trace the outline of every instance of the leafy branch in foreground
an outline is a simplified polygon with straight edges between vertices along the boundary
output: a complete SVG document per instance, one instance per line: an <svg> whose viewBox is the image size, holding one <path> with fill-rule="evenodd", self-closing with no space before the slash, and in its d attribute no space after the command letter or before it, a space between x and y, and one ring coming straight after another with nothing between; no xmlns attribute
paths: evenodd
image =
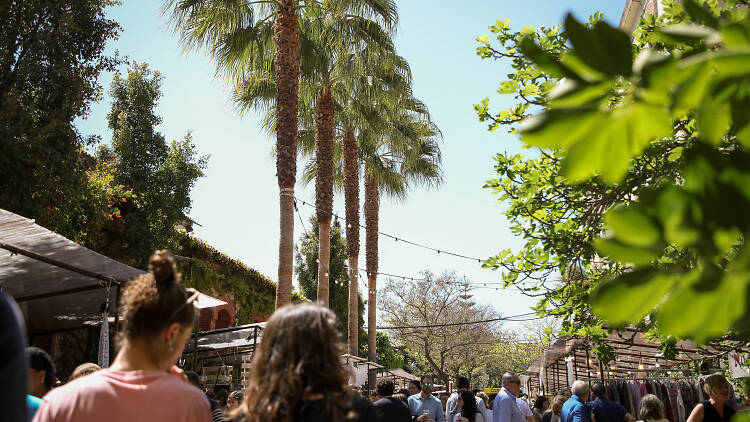
<svg viewBox="0 0 750 422"><path fill-rule="evenodd" d="M745 171L733 162L742 162L743 138L746 105L743 49L747 49L746 9L711 6L690 2L679 4L667 1L664 15L642 18L632 43L629 36L603 22L597 13L585 25L568 16L564 26L511 32L507 20L490 27L501 46L493 46L488 37L478 37L480 57L511 60L514 71L497 92L515 94L517 105L497 113L489 111L489 98L474 106L481 121L490 121L490 131L503 124L516 134L519 121L525 119L521 135L529 154L497 154L495 168L498 175L484 186L498 193L513 232L526 242L520 251L505 250L485 261L484 267L502 271L504 282L537 299L537 313L563 318L561 335L585 335L593 340L600 359L607 361L612 352L600 342L612 328L633 323L659 341L667 355L677 336L712 341L711 345L735 348L745 344L740 326L727 333L725 329L745 311L744 281L725 290L714 289L740 261L744 222L734 221L734 210L741 214L745 201L738 191ZM682 314L670 314L663 305L688 300L692 303L680 309L687 313L699 305L709 312L721 309L707 305L712 300L733 297L732 314L703 327L689 324ZM683 278L691 271L705 273L708 261L719 269L701 284L690 284ZM539 95L531 99L522 92L525 86L541 80ZM664 285L653 272L680 280ZM681 234L700 233L687 243L678 241ZM686 282L692 295L678 296ZM625 216L617 216L621 208L632 204ZM665 198L659 210L655 198ZM691 321L706 320L706 313ZM636 280L633 272L646 275ZM673 196L683 202L669 202Z"/></svg>
<svg viewBox="0 0 750 422"><path fill-rule="evenodd" d="M750 280L750 254L743 241L750 226L745 216L750 209L750 167L746 148L750 145L750 31L746 9L710 7L690 0L683 2L687 21L640 34L653 46L632 49L628 35L601 21L588 28L568 15L564 27L573 48L559 57L553 57L528 37L521 42L521 51L546 71L564 80L549 94L549 108L529 119L522 129L522 139L526 144L560 151L562 175L572 184L594 178L616 187L631 173L632 163L647 157L654 143L673 144L666 158L677 162L678 177L657 176L644 181L640 192L631 204L613 207L604 214L605 233L594 241L595 249L617 268L599 284L590 298L593 312L614 325L652 321L661 333L703 342L723 336L729 327L738 334L748 334L747 302Z"/></svg>

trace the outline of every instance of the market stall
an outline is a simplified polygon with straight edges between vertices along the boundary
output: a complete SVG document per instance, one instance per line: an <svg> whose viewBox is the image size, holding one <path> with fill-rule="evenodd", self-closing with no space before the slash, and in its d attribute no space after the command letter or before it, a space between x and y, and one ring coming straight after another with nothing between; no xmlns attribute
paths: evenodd
<svg viewBox="0 0 750 422"><path fill-rule="evenodd" d="M659 345L648 341L641 331L634 329L626 329L613 332L605 341L616 352L616 359L609 362L599 362L591 351L591 344L587 339L570 337L556 340L526 371L530 378L527 382L529 390L533 393L551 395L568 389L574 380L601 381L610 386L618 381L643 380L658 380L662 378L678 379L682 374L687 379L696 379L699 374L687 364L698 362L702 363L702 372L710 372L712 368L719 368L717 357L718 352L709 348L700 348L694 343L688 340L682 340L676 343L677 355L667 359L660 351Z"/></svg>

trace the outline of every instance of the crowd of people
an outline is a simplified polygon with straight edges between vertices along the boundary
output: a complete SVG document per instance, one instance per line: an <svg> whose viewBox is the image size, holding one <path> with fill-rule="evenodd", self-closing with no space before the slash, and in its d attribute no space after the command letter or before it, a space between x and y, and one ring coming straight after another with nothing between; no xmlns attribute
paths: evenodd
<svg viewBox="0 0 750 422"><path fill-rule="evenodd" d="M149 259L149 272L131 282L122 295L122 327L118 341L118 352L111 366L103 369L92 362L78 366L65 385L56 386L54 365L49 355L41 349L30 347L24 352L28 368L25 379L6 379L19 376L18 368L1 367L5 385L24 385L28 394L24 397L9 391L2 404L9 415L27 415L23 418L9 420L44 422L71 421L91 422L176 421L196 422L339 421L386 422L666 422L663 405L658 397L649 393L640 400L639 415L632 415L621 405L608 399L603 383L595 382L589 391L589 383L577 380L571 385L570 395L558 395L550 399L541 395L531 403L522 391L520 377L513 373L503 374L501 391L490 395L470 388L469 380L463 377L455 379L456 392L433 395L434 379L429 374L411 382L408 388L397 391L391 379L380 379L374 397L364 397L348 386L349 374L340 361L342 341L336 327L336 316L327 308L312 304L290 305L277 310L269 320L251 366L246 392L223 390L223 397L212 396L212 391L201 390L199 374L179 369L176 364L192 331L196 315L192 303L197 295L180 284L172 254L160 250ZM727 404L730 385L722 375L716 374L705 378L705 389L709 398L695 406L686 422L728 422L735 410ZM17 345L3 350L8 362L20 362L14 354Z"/></svg>

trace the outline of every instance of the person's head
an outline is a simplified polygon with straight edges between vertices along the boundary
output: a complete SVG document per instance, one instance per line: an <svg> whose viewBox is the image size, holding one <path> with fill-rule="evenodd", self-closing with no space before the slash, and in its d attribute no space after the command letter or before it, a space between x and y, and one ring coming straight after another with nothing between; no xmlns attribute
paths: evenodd
<svg viewBox="0 0 750 422"><path fill-rule="evenodd" d="M54 387L56 381L55 366L49 354L40 348L31 346L26 349L29 364L28 373L28 393L37 397L42 398L48 391Z"/></svg>
<svg viewBox="0 0 750 422"><path fill-rule="evenodd" d="M591 391L595 397L605 397L606 393L605 385L601 382L597 381L592 384Z"/></svg>
<svg viewBox="0 0 750 422"><path fill-rule="evenodd" d="M517 397L519 396L521 387L520 386L520 379L518 375L514 373L510 372L505 372L502 377L502 386L508 390L512 394Z"/></svg>
<svg viewBox="0 0 750 422"><path fill-rule="evenodd" d="M408 395L401 393L404 389L403 389L399 391L399 393L393 395L393 398L395 398L402 401L403 402L408 405Z"/></svg>
<svg viewBox="0 0 750 422"><path fill-rule="evenodd" d="M466 377L460 376L456 378L456 389L459 391L465 390L469 390L470 386L469 380Z"/></svg>
<svg viewBox="0 0 750 422"><path fill-rule="evenodd" d="M192 371L184 371L186 377L189 383L200 389L201 386L200 377L196 372Z"/></svg>
<svg viewBox="0 0 750 422"><path fill-rule="evenodd" d="M72 381L79 378L89 375L102 369L98 364L93 363L85 363L80 365L74 369L68 380L68 382Z"/></svg>
<svg viewBox="0 0 750 422"><path fill-rule="evenodd" d="M571 388L571 392L580 398L585 401L587 400L589 390L588 385L585 381L577 380L573 382Z"/></svg>
<svg viewBox="0 0 750 422"><path fill-rule="evenodd" d="M381 397L385 397L392 396L395 390L395 386L392 380L385 378L381 378L378 382L376 386L377 396Z"/></svg>
<svg viewBox="0 0 750 422"><path fill-rule="evenodd" d="M652 394L646 394L641 400L639 412L640 419L644 421L651 420L658 420L664 418L664 409L663 404L660 399L656 396Z"/></svg>
<svg viewBox="0 0 750 422"><path fill-rule="evenodd" d="M428 395L432 393L432 389L434 385L433 379L432 375L426 374L420 378L421 384L421 391L423 395Z"/></svg>
<svg viewBox="0 0 750 422"><path fill-rule="evenodd" d="M703 387L706 394L715 400L720 401L725 401L729 399L729 384L723 374L715 373L710 375L705 378L704 386Z"/></svg>
<svg viewBox="0 0 750 422"><path fill-rule="evenodd" d="M549 401L547 397L543 396L538 396L534 404L534 408L538 409L541 411L543 411L547 409L549 405Z"/></svg>
<svg viewBox="0 0 750 422"><path fill-rule="evenodd" d="M229 393L227 400L227 404L226 406L227 410L231 410L239 408L240 404L242 403L243 397L241 390L236 390Z"/></svg>
<svg viewBox="0 0 750 422"><path fill-rule="evenodd" d="M489 402L489 398L486 393L485 393L481 391L475 394L476 396L481 398L484 402L485 403L485 407L488 408L490 407Z"/></svg>
<svg viewBox="0 0 750 422"><path fill-rule="evenodd" d="M489 402L488 409L490 409L491 410L494 405L494 401L497 395L497 393L492 393L488 396Z"/></svg>
<svg viewBox="0 0 750 422"><path fill-rule="evenodd" d="M554 414L559 416L561 413L562 408L564 404L567 399L567 397L562 395L556 395L552 400L550 407L551 410Z"/></svg>
<svg viewBox="0 0 750 422"><path fill-rule="evenodd" d="M477 411L476 401L473 393L467 390L463 390L459 391L457 404L460 409L461 407L461 415L467 418L471 422L473 422Z"/></svg>
<svg viewBox="0 0 750 422"><path fill-rule="evenodd" d="M249 422L291 420L309 395L324 394L326 399L349 398L351 393L348 383L349 375L345 367L340 364L339 356L343 353L335 315L330 309L314 304L296 304L282 307L274 312L263 331L263 339L251 364L250 377L242 410ZM328 419L341 419L336 413L330 413ZM334 406L326 406L333 412L340 411Z"/></svg>
<svg viewBox="0 0 750 422"><path fill-rule="evenodd" d="M441 394L440 392L439 398L442 404L443 410L445 411L447 403L448 398L449 400L450 395L446 392L442 392Z"/></svg>
<svg viewBox="0 0 750 422"><path fill-rule="evenodd" d="M149 272L138 277L129 283L122 296L123 309L121 317L122 323L120 342L122 349L132 348L137 349L149 357L153 364L162 370L169 370L178 360L191 333L196 313L190 299L195 300L197 294L191 294L181 285L172 254L164 249L154 253L149 260Z"/></svg>
<svg viewBox="0 0 750 422"><path fill-rule="evenodd" d="M422 389L421 382L418 380L411 380L409 384L408 391L409 395L413 395L418 394L421 390Z"/></svg>
<svg viewBox="0 0 750 422"><path fill-rule="evenodd" d="M406 396L407 398L410 394L409 390L405 388L401 388L403 389L399 389L397 394L400 394Z"/></svg>
<svg viewBox="0 0 750 422"><path fill-rule="evenodd" d="M223 388L216 391L216 399L220 406L226 408L229 395L229 390Z"/></svg>

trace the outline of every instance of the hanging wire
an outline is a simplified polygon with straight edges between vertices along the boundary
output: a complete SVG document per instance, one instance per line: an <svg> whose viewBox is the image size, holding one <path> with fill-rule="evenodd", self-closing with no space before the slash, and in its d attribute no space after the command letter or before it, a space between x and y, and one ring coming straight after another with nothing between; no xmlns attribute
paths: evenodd
<svg viewBox="0 0 750 422"><path fill-rule="evenodd" d="M435 324L422 325L404 326L377 326L376 329L406 329L429 328L434 328L469 325L493 322L499 321L518 322L537 320L541 318L536 317L532 318L516 319L517 318L526 317L536 315L535 311L527 313L504 317L501 317L490 319L471 321L453 323Z"/></svg>
<svg viewBox="0 0 750 422"><path fill-rule="evenodd" d="M465 254L458 253L436 248L417 242L412 241L393 235L379 231L377 233L382 236L393 239L397 242L401 241L401 242L432 251L437 252L437 254L444 254L474 261L476 261L481 264L484 260L480 258L469 256ZM301 199L295 197L295 200L299 201L303 204L318 210L316 206ZM355 223L361 228L366 229L366 226L362 224L359 221ZM341 217L334 213L331 214L350 224L346 219Z"/></svg>

